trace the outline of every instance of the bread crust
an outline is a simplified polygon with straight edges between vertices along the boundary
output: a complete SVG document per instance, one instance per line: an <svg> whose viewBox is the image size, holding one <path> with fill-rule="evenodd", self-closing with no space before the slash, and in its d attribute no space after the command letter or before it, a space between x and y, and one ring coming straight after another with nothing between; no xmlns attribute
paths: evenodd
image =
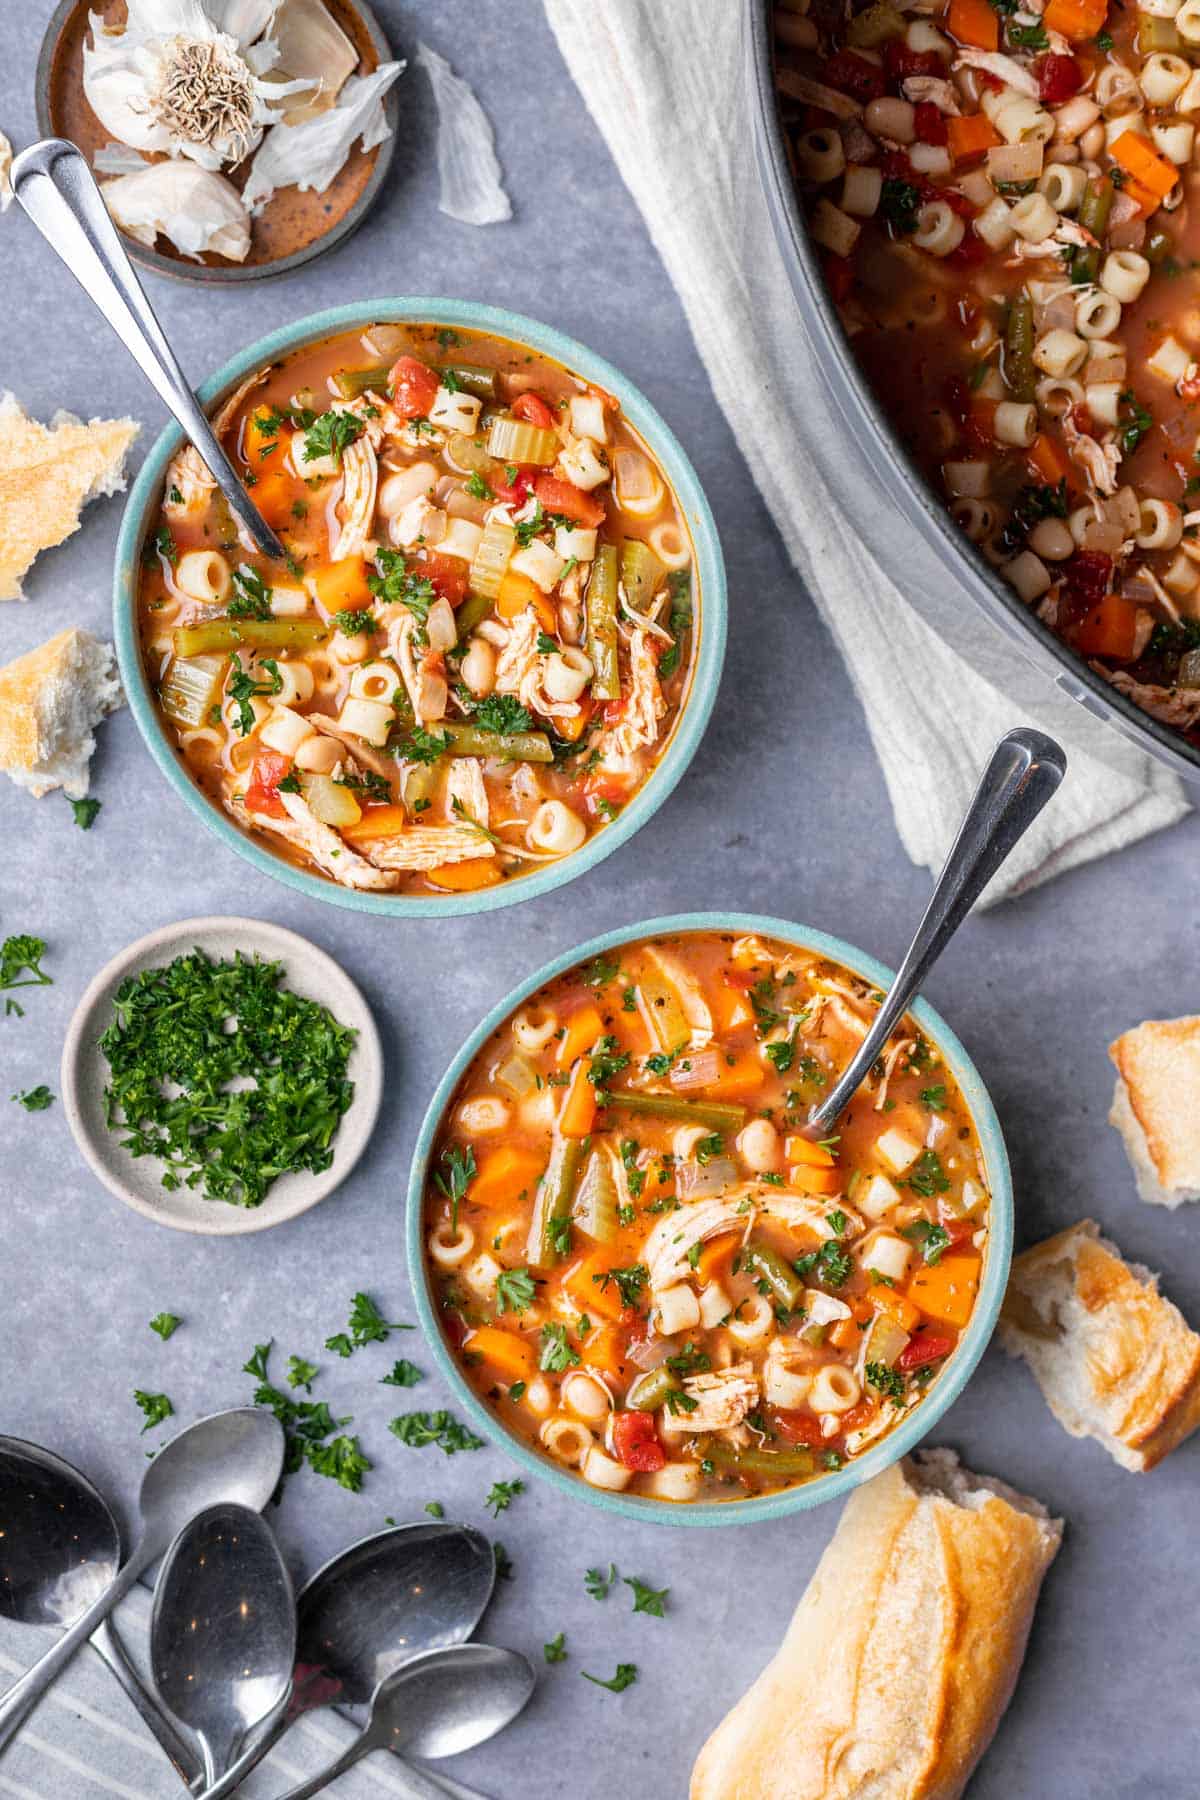
<svg viewBox="0 0 1200 1800"><path fill-rule="evenodd" d="M48 427L29 417L11 393L0 394L0 601L23 598L21 579L41 551L61 542L78 528L81 509L91 498L123 490L125 456L141 428L134 419L94 420L86 424L68 414L59 414Z"/></svg>
<svg viewBox="0 0 1200 1800"><path fill-rule="evenodd" d="M1137 1176L1140 1196L1149 1202L1171 1206L1200 1197L1200 1016L1185 1016L1174 1020L1148 1020L1118 1037L1109 1047L1109 1054L1119 1074L1110 1120L1122 1134Z"/></svg>
<svg viewBox="0 0 1200 1800"><path fill-rule="evenodd" d="M1151 1271L1129 1266L1093 1220L1084 1220L1028 1250L1014 1260L998 1330L1003 1348L1028 1362L1054 1415L1071 1435L1096 1437L1122 1466L1136 1473L1150 1470L1200 1426L1200 1339L1175 1306L1157 1291L1157 1278Z"/></svg>
<svg viewBox="0 0 1200 1800"><path fill-rule="evenodd" d="M982 1488L947 1452L935 1452L896 1464L852 1495L776 1655L746 1695L710 1736L693 1771L689 1800L957 1800L996 1730L1017 1678L1041 1582L1059 1546L1062 1526L1035 1503Z"/></svg>
<svg viewBox="0 0 1200 1800"><path fill-rule="evenodd" d="M113 669L112 648L81 629L69 628L0 669L0 768L39 798L61 784L72 798L80 797L87 792L87 764L94 748L93 726L122 703L121 689Z"/></svg>

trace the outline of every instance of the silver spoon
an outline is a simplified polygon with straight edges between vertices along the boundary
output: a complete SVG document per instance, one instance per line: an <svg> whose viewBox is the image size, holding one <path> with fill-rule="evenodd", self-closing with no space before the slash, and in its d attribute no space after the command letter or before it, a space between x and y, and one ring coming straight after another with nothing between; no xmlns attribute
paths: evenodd
<svg viewBox="0 0 1200 1800"><path fill-rule="evenodd" d="M80 1471L47 1449L0 1435L0 1615L18 1623L69 1626L112 1581L121 1563L119 1526L102 1495ZM184 1780L189 1786L201 1773L199 1761L140 1681L108 1619L94 1631L90 1640Z"/></svg>
<svg viewBox="0 0 1200 1800"><path fill-rule="evenodd" d="M206 1509L183 1527L166 1554L156 1583L151 1626L151 1665L156 1691L173 1718L194 1733L201 1747L206 1786L228 1769L248 1731L269 1719L288 1697L296 1649L296 1610L291 1580L271 1530L255 1509L223 1502Z"/></svg>
<svg viewBox="0 0 1200 1800"><path fill-rule="evenodd" d="M298 1634L293 1690L285 1715L248 1748L203 1800L219 1800L231 1793L302 1713L329 1705L367 1705L382 1678L421 1652L463 1643L473 1634L491 1598L495 1582L495 1560L489 1541L474 1528L447 1522L423 1521L394 1527L358 1542L329 1561L313 1575L297 1598ZM444 1792L451 1790L444 1777L436 1777Z"/></svg>
<svg viewBox="0 0 1200 1800"><path fill-rule="evenodd" d="M166 1444L146 1469L140 1494L141 1534L126 1562L57 1642L0 1698L0 1750L11 1740L27 1716L93 1631L110 1614L143 1571L164 1554L179 1530L198 1512L220 1500L236 1500L257 1510L264 1506L277 1485L282 1469L285 1437L277 1421L263 1409L234 1409L197 1422Z"/></svg>
<svg viewBox="0 0 1200 1800"><path fill-rule="evenodd" d="M132 266L84 156L67 140L52 138L33 144L13 158L11 184L18 202L112 327L202 457L234 514L261 551L279 562L286 559L284 547L260 514L217 439L166 338Z"/></svg>
<svg viewBox="0 0 1200 1800"><path fill-rule="evenodd" d="M527 1703L536 1682L530 1662L516 1652L481 1644L469 1643L429 1652L408 1662L382 1679L373 1697L367 1726L325 1770L289 1790L280 1800L308 1800L369 1753L381 1749L433 1758L455 1755L485 1741L513 1721ZM438 1786L420 1779L410 1782L417 1800L438 1800ZM426 1775L406 1765L409 1779Z"/></svg>
<svg viewBox="0 0 1200 1800"><path fill-rule="evenodd" d="M802 1133L815 1140L829 1131L879 1057L893 1028L901 1018L976 899L1060 785L1066 770L1066 756L1061 746L1047 735L1020 727L1006 734L999 742L982 777L910 947L862 1045L828 1095L811 1112Z"/></svg>

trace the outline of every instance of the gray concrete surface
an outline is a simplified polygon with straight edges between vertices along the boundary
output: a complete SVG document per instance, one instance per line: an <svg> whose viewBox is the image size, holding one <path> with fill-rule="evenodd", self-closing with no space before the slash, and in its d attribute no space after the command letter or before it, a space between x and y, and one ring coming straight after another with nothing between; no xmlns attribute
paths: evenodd
<svg viewBox="0 0 1200 1800"><path fill-rule="evenodd" d="M134 1387L168 1391L181 1421L249 1397L241 1365L257 1340L322 1360L320 1392L353 1421L376 1468L357 1498L309 1474L291 1483L276 1522L296 1572L430 1499L485 1527L484 1494L513 1469L499 1450L455 1457L404 1448L385 1431L398 1395L375 1385L389 1363L381 1346L344 1363L317 1354L358 1288L370 1289L392 1318L411 1316L400 1229L408 1151L431 1087L466 1030L530 966L599 930L686 906L751 906L834 930L894 963L929 887L902 854L848 678L794 576L718 410L654 251L564 70L535 1L375 0L399 52L424 35L470 78L494 119L516 219L480 232L437 213L431 103L419 72L401 82L402 137L387 198L353 242L292 279L231 291L154 282L153 298L189 372L199 379L235 348L290 317L351 297L420 291L487 298L554 322L606 353L641 384L690 449L723 533L731 596L730 652L715 718L690 773L648 832L587 878L547 899L482 919L396 926L316 905L257 875L206 835L154 769L126 712L105 728L93 771L103 813L84 837L60 796L37 803L0 783L0 929L45 935L56 985L24 995L25 1018L0 1019L0 1419L79 1462L128 1511L145 1461ZM45 1080L56 1090L58 1052L71 1009L94 969L134 936L177 917L243 911L290 925L339 956L373 1001L386 1042L391 1090L374 1144L345 1189L301 1221L252 1239L195 1241L155 1227L120 1207L86 1174L59 1107L27 1116L7 1095ZM545 1670L535 1702L509 1734L454 1766L497 1797L599 1799L645 1788L677 1800L699 1743L773 1650L836 1519L824 1508L770 1525L698 1534L610 1521L533 1483L495 1527L514 1563L485 1629L541 1661L541 1644L565 1629L570 1660ZM1178 1800L1197 1791L1196 1499L1200 1441L1141 1479L1060 1432L1026 1374L993 1349L937 1436L1066 1515L1066 1544L1046 1587L1019 1692L971 1792L973 1800ZM1131 1254L1164 1271L1167 1292L1200 1320L1198 1214L1169 1215L1140 1205L1107 1112L1110 1037L1136 1020L1200 1007L1194 877L1200 822L1188 824L970 923L928 990L977 1058L1010 1135L1021 1243L1091 1212ZM43 418L64 404L86 415L134 412L151 442L164 415L123 353L15 211L0 224L0 380ZM2 609L3 661L72 622L105 631L119 500L92 508L79 535L37 565L27 606ZM32 70L50 0L4 0L0 124L19 145L33 137ZM584 1570L608 1561L671 1592L665 1620L632 1615L627 1588L601 1605L584 1593ZM581 1669L608 1676L619 1659L639 1665L639 1683L619 1697L580 1681ZM186 1321L166 1346L146 1326L165 1307ZM445 1401L434 1380L402 1398L403 1408Z"/></svg>

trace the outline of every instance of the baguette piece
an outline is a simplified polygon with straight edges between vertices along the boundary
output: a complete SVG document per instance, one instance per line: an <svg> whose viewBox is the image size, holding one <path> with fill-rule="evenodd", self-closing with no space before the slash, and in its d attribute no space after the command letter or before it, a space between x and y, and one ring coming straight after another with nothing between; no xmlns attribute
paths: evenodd
<svg viewBox="0 0 1200 1800"><path fill-rule="evenodd" d="M78 528L81 509L89 499L123 490L125 456L141 428L133 419L82 421L66 412L57 413L48 427L29 417L11 392L0 395L0 601L23 598L22 578L42 550L61 543Z"/></svg>
<svg viewBox="0 0 1200 1800"><path fill-rule="evenodd" d="M112 647L80 629L70 628L0 670L0 768L37 797L62 786L71 799L82 798L88 791L90 759L95 747L94 725L123 704L123 695L115 669Z"/></svg>
<svg viewBox="0 0 1200 1800"><path fill-rule="evenodd" d="M706 1743L693 1772L689 1800L957 1800L992 1738L1015 1685L1042 1580L1060 1545L1062 1526L1038 1502L961 1467L953 1451L922 1451L887 1470L852 1494L773 1661Z"/></svg>
<svg viewBox="0 0 1200 1800"><path fill-rule="evenodd" d="M1136 1176L1139 1195L1146 1202L1173 1208L1184 1202L1200 1200L1200 1016L1187 1016L1176 1020L1148 1020L1117 1038L1108 1049L1118 1074L1109 1120L1120 1132Z"/></svg>
<svg viewBox="0 0 1200 1800"><path fill-rule="evenodd" d="M1014 1260L997 1333L1005 1350L1027 1361L1054 1415L1071 1435L1095 1437L1122 1467L1139 1473L1151 1469L1200 1425L1200 1341L1175 1306L1157 1292L1157 1277L1143 1266L1126 1264L1117 1246L1102 1237L1096 1222L1086 1219L1024 1252Z"/></svg>

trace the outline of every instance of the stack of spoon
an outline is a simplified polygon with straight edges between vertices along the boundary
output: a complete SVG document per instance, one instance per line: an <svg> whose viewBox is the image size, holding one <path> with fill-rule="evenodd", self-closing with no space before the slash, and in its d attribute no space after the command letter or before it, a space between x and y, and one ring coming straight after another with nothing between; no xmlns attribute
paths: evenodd
<svg viewBox="0 0 1200 1800"><path fill-rule="evenodd" d="M496 1571L490 1544L471 1527L431 1521L396 1526L357 1543L324 1566L296 1596L274 1536L260 1515L280 1478L285 1443L274 1418L246 1408L201 1420L166 1445L146 1471L140 1500L141 1532L123 1564L118 1527L104 1499L84 1475L48 1450L0 1436L0 1615L16 1622L64 1627L63 1635L0 1700L0 1752L83 1643L90 1638L192 1793L209 1800L230 1796L302 1714L333 1705L366 1709L366 1724L330 1765L280 1798L305 1800L373 1751L388 1750L410 1800L480 1800L474 1792L407 1757L438 1760L483 1743L517 1717L532 1692L535 1676L525 1657L470 1640L491 1597ZM140 1574L161 1557L151 1622L150 1686L143 1684L109 1617Z"/></svg>

